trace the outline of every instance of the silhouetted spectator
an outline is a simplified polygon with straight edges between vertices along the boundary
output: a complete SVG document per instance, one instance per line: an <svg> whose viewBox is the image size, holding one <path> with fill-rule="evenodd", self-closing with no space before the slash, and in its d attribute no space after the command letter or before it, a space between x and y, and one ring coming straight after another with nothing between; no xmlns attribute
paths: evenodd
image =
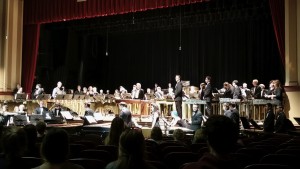
<svg viewBox="0 0 300 169"><path fill-rule="evenodd" d="M203 133L207 139L207 142L210 152L205 154L200 158L198 162L186 165L183 169L195 169L193 168L202 169L234 169L238 168L234 161L230 158L229 154L234 148L236 144L238 137L238 131L234 123L228 117L224 116L214 115L209 118L205 124L205 128L203 129Z"/></svg>
<svg viewBox="0 0 300 169"><path fill-rule="evenodd" d="M204 135L203 134L203 129L201 128L202 129L197 129L194 135L192 142L193 144L200 143L206 143L206 139Z"/></svg>
<svg viewBox="0 0 300 169"><path fill-rule="evenodd" d="M125 129L124 120L119 117L115 117L112 122L111 125L110 131L108 136L105 139L105 145L113 145L118 147L119 146L119 142L120 136L124 130Z"/></svg>
<svg viewBox="0 0 300 169"><path fill-rule="evenodd" d="M26 151L25 156L34 157L38 157L40 156L39 149L36 145L37 141L37 132L36 128L33 124L29 124L25 126L24 129L26 133L28 142L27 146L27 150Z"/></svg>
<svg viewBox="0 0 300 169"><path fill-rule="evenodd" d="M42 142L43 139L45 135L46 129L46 123L42 121L38 121L40 122L37 122L36 126L37 134L37 141L38 143Z"/></svg>
<svg viewBox="0 0 300 169"><path fill-rule="evenodd" d="M3 153L3 157L0 158L0 168L3 169L26 169L23 162L22 162L21 158L24 154L26 150L27 144L27 137L25 132L23 128L11 127L7 127L3 133L3 136L1 141L2 143Z"/></svg>
<svg viewBox="0 0 300 169"><path fill-rule="evenodd" d="M83 167L79 165L68 162L69 146L69 138L67 133L65 130L58 128L51 128L47 133L44 139L43 140L41 147L41 155L44 161L45 161L42 165L35 168L33 169L52 169L56 168L71 169L83 169Z"/></svg>
<svg viewBox="0 0 300 169"><path fill-rule="evenodd" d="M121 135L119 145L119 155L118 160L114 161L110 163L106 166L106 169L150 169L154 168L154 167L150 165L144 160L145 146L145 142L144 137L141 131L142 130L126 129Z"/></svg>
<svg viewBox="0 0 300 169"><path fill-rule="evenodd" d="M159 127L153 127L151 131L150 139L147 140L151 140L159 144L161 141L162 143L163 138L163 134L161 128Z"/></svg>

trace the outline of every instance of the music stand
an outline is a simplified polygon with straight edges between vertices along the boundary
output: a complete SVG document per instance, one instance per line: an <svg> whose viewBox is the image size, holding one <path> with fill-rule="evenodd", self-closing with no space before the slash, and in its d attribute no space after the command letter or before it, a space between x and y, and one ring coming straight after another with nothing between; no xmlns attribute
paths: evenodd
<svg viewBox="0 0 300 169"><path fill-rule="evenodd" d="M104 118L103 117L101 113L94 113L94 119L97 121L103 121Z"/></svg>
<svg viewBox="0 0 300 169"><path fill-rule="evenodd" d="M24 93L17 93L15 96L15 100L26 100L26 94Z"/></svg>
<svg viewBox="0 0 300 169"><path fill-rule="evenodd" d="M249 121L252 125L252 127L253 125L255 129L261 130L261 127L252 119L249 120Z"/></svg>
<svg viewBox="0 0 300 169"><path fill-rule="evenodd" d="M27 123L27 116L25 115L17 115L13 117L13 121L16 126L25 126Z"/></svg>
<svg viewBox="0 0 300 169"><path fill-rule="evenodd" d="M97 124L97 122L93 116L84 116L88 123L89 124Z"/></svg>
<svg viewBox="0 0 300 169"><path fill-rule="evenodd" d="M71 115L70 111L62 111L60 112L64 119L65 118L67 120L73 120L73 116Z"/></svg>
<svg viewBox="0 0 300 169"><path fill-rule="evenodd" d="M64 99L67 100L71 100L73 98L73 94L66 94L65 96L64 94Z"/></svg>
<svg viewBox="0 0 300 169"><path fill-rule="evenodd" d="M30 122L35 124L40 121L44 121L44 119L43 115L37 114L33 115L29 115L29 118Z"/></svg>

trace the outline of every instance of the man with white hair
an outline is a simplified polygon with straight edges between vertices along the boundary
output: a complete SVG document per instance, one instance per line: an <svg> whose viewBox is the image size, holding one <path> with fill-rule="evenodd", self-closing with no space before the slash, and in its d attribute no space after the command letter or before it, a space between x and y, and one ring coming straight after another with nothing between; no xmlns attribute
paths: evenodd
<svg viewBox="0 0 300 169"><path fill-rule="evenodd" d="M261 97L261 88L258 84L258 80L256 79L255 78L252 82L253 87L251 89L251 94L254 100L255 99L260 99Z"/></svg>
<svg viewBox="0 0 300 169"><path fill-rule="evenodd" d="M62 82L59 81L57 84L57 87L54 88L52 93L52 97L54 98L58 95L56 94L65 94L64 87L62 86Z"/></svg>
<svg viewBox="0 0 300 169"><path fill-rule="evenodd" d="M134 94L134 99L138 99L143 100L144 98L144 91L141 87L141 83L137 83L136 86L136 90Z"/></svg>

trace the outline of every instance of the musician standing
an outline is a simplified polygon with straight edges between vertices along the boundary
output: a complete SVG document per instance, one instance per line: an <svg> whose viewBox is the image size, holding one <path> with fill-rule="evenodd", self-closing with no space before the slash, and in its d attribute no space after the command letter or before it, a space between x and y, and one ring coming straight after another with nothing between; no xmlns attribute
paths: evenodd
<svg viewBox="0 0 300 169"><path fill-rule="evenodd" d="M83 94L83 90L82 92L81 87L79 84L77 87L77 89L74 93L75 95L79 95Z"/></svg>
<svg viewBox="0 0 300 169"><path fill-rule="evenodd" d="M55 98L57 94L65 94L64 87L62 86L62 82L59 81L57 84L57 87L54 88L52 93L52 97Z"/></svg>
<svg viewBox="0 0 300 169"><path fill-rule="evenodd" d="M134 95L134 99L138 99L143 100L144 98L144 91L141 87L141 83L137 83L136 86L136 90Z"/></svg>
<svg viewBox="0 0 300 169"><path fill-rule="evenodd" d="M237 80L233 80L232 84L233 88L233 99L241 99L241 90L238 85L238 81Z"/></svg>
<svg viewBox="0 0 300 169"><path fill-rule="evenodd" d="M33 94L33 99L37 99L37 97L42 94L43 94L44 90L41 86L41 84L36 84L36 88Z"/></svg>
<svg viewBox="0 0 300 169"><path fill-rule="evenodd" d="M183 94L182 87L181 79L180 75L176 75L175 78L176 82L177 82L175 86L175 91L173 96L174 102L175 100L176 110L177 112L179 117L182 118L182 98Z"/></svg>
<svg viewBox="0 0 300 169"><path fill-rule="evenodd" d="M210 76L206 76L205 80L206 86L204 90L204 100L206 100L206 111L208 116L211 116L212 114L212 107L211 103L212 99L212 93L211 78Z"/></svg>
<svg viewBox="0 0 300 169"><path fill-rule="evenodd" d="M251 92L253 99L260 99L261 97L261 89L259 85L258 84L258 80L256 79L255 78L252 82L253 87L251 88Z"/></svg>

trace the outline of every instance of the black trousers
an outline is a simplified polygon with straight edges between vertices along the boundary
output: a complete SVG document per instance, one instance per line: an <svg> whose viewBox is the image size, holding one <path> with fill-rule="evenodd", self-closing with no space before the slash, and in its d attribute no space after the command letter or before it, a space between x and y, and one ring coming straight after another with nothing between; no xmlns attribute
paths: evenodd
<svg viewBox="0 0 300 169"><path fill-rule="evenodd" d="M207 112L206 116L208 116L208 117L212 115L212 107L211 102L206 102L206 114Z"/></svg>
<svg viewBox="0 0 300 169"><path fill-rule="evenodd" d="M177 112L179 117L182 119L182 101L175 101L176 109Z"/></svg>

